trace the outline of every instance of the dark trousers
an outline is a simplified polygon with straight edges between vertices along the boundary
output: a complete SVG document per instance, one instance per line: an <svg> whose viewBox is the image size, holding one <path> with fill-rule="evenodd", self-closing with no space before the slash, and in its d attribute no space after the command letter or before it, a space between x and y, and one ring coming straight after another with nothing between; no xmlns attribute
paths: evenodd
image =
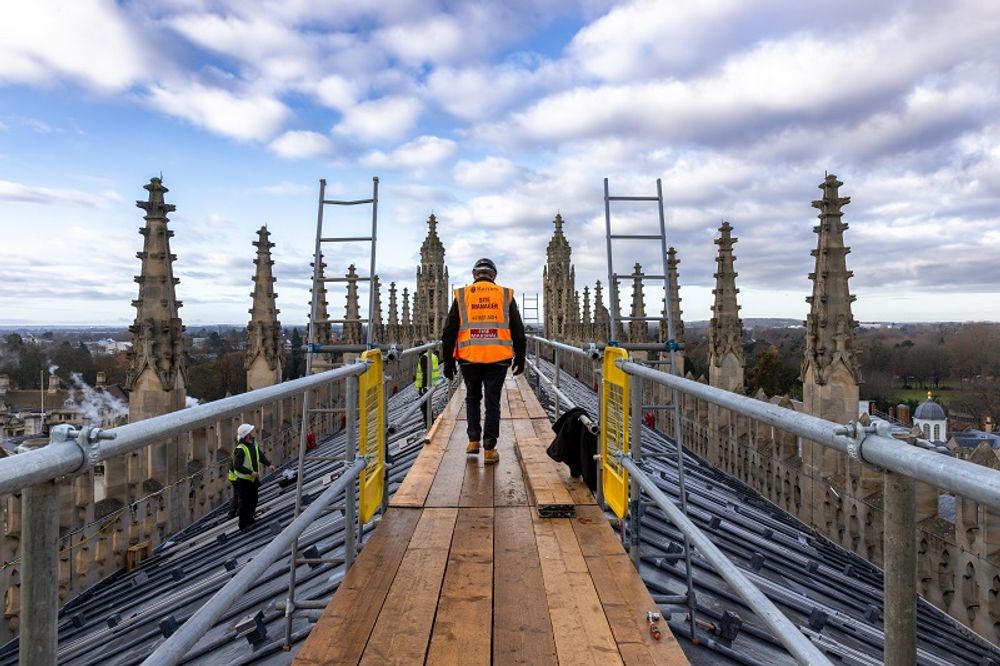
<svg viewBox="0 0 1000 666"><path fill-rule="evenodd" d="M236 481L231 481L231 484L233 493L227 517L229 519L235 518L238 513L240 501L239 494L237 487Z"/></svg>
<svg viewBox="0 0 1000 666"><path fill-rule="evenodd" d="M241 530L248 528L254 523L254 515L258 501L258 494L259 484L254 481L239 479L233 483L238 504L239 526Z"/></svg>
<svg viewBox="0 0 1000 666"><path fill-rule="evenodd" d="M503 363L466 363L461 365L462 374L466 390L467 421L468 425L467 432L469 441L482 441L484 449L492 449L496 446L500 424L500 396L509 365L508 361ZM485 423L481 424L480 408L485 397Z"/></svg>

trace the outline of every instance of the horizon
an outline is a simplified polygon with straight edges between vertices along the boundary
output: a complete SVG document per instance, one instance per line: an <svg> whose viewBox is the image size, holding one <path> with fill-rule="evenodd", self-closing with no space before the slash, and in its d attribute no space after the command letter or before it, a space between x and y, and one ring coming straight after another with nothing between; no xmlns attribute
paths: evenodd
<svg viewBox="0 0 1000 666"><path fill-rule="evenodd" d="M381 282L413 287L428 215L435 213L452 280L462 283L476 257L490 255L501 269L497 280L520 294L543 294L541 275L555 214L562 214L579 290L607 279L602 178L610 178L611 195L651 195L662 178L668 244L677 248L684 320L710 319L717 231L722 219L733 224L741 313L749 318L806 319L819 182L828 171L843 180L845 236L856 320L912 323L1000 321L1000 231L1000 8L963 0L952 3L844 0L832 19L789 0L681 5L650 0L518 0L453 6L434 0L337 7L201 0L130 1L57 4L28 3L9 8L0 32L0 221L0 309L14 326L129 325L134 319L142 211L134 206L150 177L162 175L168 194L181 319L189 326L248 318L256 229L266 224L272 236L279 318L306 321L319 178L328 180L327 197L370 197L372 175L380 178L378 266ZM611 210L616 231L645 234L658 223L654 206L622 206ZM616 245L615 264L660 273L656 247ZM351 262L367 267L367 251L354 245L329 262L328 275L342 274ZM327 210L327 228L350 235L366 215ZM343 287L330 287L331 313L343 311ZM658 313L662 291L646 289L646 311Z"/></svg>

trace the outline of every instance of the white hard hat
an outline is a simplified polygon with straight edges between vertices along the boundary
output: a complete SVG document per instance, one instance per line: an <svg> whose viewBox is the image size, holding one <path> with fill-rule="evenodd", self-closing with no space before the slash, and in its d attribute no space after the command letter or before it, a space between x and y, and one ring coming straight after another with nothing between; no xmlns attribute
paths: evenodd
<svg viewBox="0 0 1000 666"><path fill-rule="evenodd" d="M240 441L244 440L246 436L254 432L255 429L253 425L247 423L243 423L238 427L237 432L237 440Z"/></svg>

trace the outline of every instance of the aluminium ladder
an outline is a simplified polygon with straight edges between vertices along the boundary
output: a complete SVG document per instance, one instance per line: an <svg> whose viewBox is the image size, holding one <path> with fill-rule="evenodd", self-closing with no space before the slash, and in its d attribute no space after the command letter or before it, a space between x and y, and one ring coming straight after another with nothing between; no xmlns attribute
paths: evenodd
<svg viewBox="0 0 1000 666"><path fill-rule="evenodd" d="M620 321L661 321L662 317L622 317L620 313L618 279L625 278L662 281L667 328L666 348L669 352L670 372L676 374L676 351L681 347L674 337L673 309L670 300L673 287L668 267L665 221L661 179L656 180L657 196L610 196L608 178L603 178L606 226L606 244L609 288L611 292L609 346L618 346L617 333ZM613 244L614 240L659 241L661 268L659 275L632 273L619 275L615 272L613 262ZM658 209L658 228L656 233L613 233L611 223L611 202L656 202ZM678 487L681 511L687 517L687 495L685 487L681 422L678 390L672 389L672 404L678 471ZM640 565L639 550L639 530L642 507L639 484L632 478L630 487L631 543L630 555L637 569ZM632 443L630 454L637 464L641 461L641 418L642 396L641 390L632 390ZM692 575L690 538L684 535L687 593L682 599L688 607L691 636L695 636L695 619L696 603ZM634 386L641 386L641 381L633 377Z"/></svg>
<svg viewBox="0 0 1000 666"><path fill-rule="evenodd" d="M356 276L357 282L369 282L369 297L365 343L370 349L372 345L377 235L378 177L373 177L373 190L371 198L355 200L331 200L325 198L326 179L320 179L318 210L314 250L311 304L307 340L306 376L312 374L315 353L331 350L317 344L318 327L322 325L360 323L360 318L333 318L318 320L318 314L321 282L340 283L354 278L320 276L322 269L323 246L327 244L370 243L369 274ZM357 524L357 513L355 508L357 480L347 487L343 509L345 524L345 552L343 558L299 558L299 540L292 542L289 565L289 585L285 608L286 621L284 649L290 649L293 616L298 609L325 608L326 601L307 600L297 601L295 597L297 567L301 564L336 563L344 562L345 568L351 567L362 531ZM303 396L302 415L299 440L294 519L303 511L303 481L307 449L306 440L311 415L344 411L346 434L344 464L350 464L356 458L357 436L352 412L357 409L357 378L348 378L344 410L332 406L313 408L313 391L306 391ZM351 206L368 204L372 206L371 227L369 235L329 237L323 236L324 206Z"/></svg>

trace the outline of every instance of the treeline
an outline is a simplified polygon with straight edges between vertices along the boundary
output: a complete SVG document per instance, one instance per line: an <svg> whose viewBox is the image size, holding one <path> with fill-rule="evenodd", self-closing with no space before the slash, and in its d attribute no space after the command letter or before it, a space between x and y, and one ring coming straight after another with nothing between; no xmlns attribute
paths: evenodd
<svg viewBox="0 0 1000 666"><path fill-rule="evenodd" d="M15 389L37 389L47 387L50 371L59 376L65 386L72 386L72 376L77 373L85 383L94 386L98 372L104 372L106 384L124 384L129 364L127 352L92 354L83 340L76 336L66 336L47 331L34 342L16 333L5 335L0 346L0 374L7 374ZM187 395L202 401L209 401L244 392L246 388L245 353L246 329L234 327L230 329L214 330L196 329L187 332L189 337L197 337L200 343L196 348L189 343ZM283 352L283 373L286 380L301 377L305 370L305 354L301 350L303 343L302 328L286 328L283 333L291 348Z"/></svg>

